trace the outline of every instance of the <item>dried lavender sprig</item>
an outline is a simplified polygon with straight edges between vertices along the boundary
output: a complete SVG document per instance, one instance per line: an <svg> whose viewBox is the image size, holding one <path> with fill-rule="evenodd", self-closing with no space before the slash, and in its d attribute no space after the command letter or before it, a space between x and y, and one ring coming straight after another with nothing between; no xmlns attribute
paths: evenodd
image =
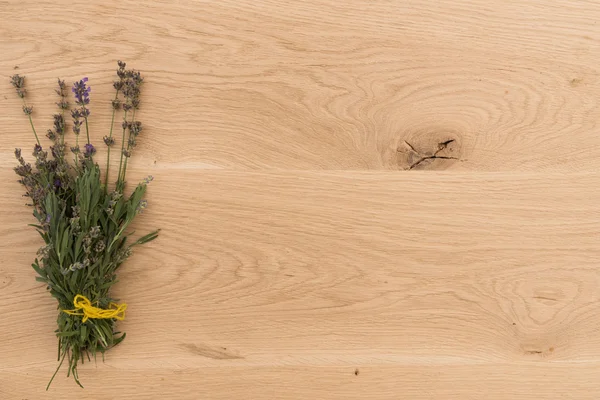
<svg viewBox="0 0 600 400"><path fill-rule="evenodd" d="M134 136L138 134L141 129L141 124L135 121L135 115L136 111L139 107L140 101L141 84L144 83L140 71L130 70L125 73L126 78L123 92L127 101L124 106L124 110L133 109L132 118L131 122L123 124L123 128L129 128L129 136L127 142L127 148L125 148L125 131L123 132L122 151L122 160L125 155L125 159L121 175L121 167L120 165L119 174L120 189L122 190L125 184L126 173L128 160L131 155L132 144L136 140L131 136L136 128Z"/></svg>
<svg viewBox="0 0 600 400"><path fill-rule="evenodd" d="M18 96L22 99L23 103L23 111L28 117L30 124L38 145L42 145L40 141L34 126L31 116L32 110L33 112L33 107L27 105L25 98L26 91L25 86L25 77L18 74L16 74L11 77L11 83L13 87L15 87Z"/></svg>
<svg viewBox="0 0 600 400"><path fill-rule="evenodd" d="M119 94L124 84L126 63L119 60L117 64L118 64L117 74L120 80L114 82L113 86L116 90L115 97L112 103L112 109L113 107L110 129L109 136L105 138L105 143L107 146L107 157L105 179L105 193L107 193L109 172L110 170L110 154L112 145L114 144L113 131L115 116L117 110L120 106L120 103L118 99Z"/></svg>
<svg viewBox="0 0 600 400"><path fill-rule="evenodd" d="M120 74L120 77L124 78L123 93L126 101L123 105L124 115L122 126L122 135L121 152L117 182L117 190L123 190L125 183L125 175L122 174L124 164L123 157L125 157L125 165L130 154L129 150L125 146L125 137L127 128L129 124L127 121L127 113L133 108L135 113L135 109L132 103L133 99L139 93L139 89L132 77L135 72L132 70L128 70Z"/></svg>
<svg viewBox="0 0 600 400"><path fill-rule="evenodd" d="M81 115L83 116L85 123L87 140L87 144L90 144L90 140L88 122L89 110L85 106L90 103L89 94L92 88L87 85L88 80L87 76L82 79L74 83L72 89L76 100L76 104L80 106L82 109Z"/></svg>
<svg viewBox="0 0 600 400"><path fill-rule="evenodd" d="M117 72L119 77L123 80L122 90L125 98L125 103L123 104L124 116L122 127L123 128L122 135L121 152L117 182L117 190L123 190L125 183L125 174L121 173L127 168L123 169L126 164L131 152L125 147L125 138L126 130L129 125L127 119L127 115L130 110L133 109L135 115L135 110L139 105L139 100L140 86L143 80L140 73L133 70L124 70L124 69ZM125 157L125 162L123 161L123 157Z"/></svg>
<svg viewBox="0 0 600 400"><path fill-rule="evenodd" d="M94 154L96 153L96 149L95 148L92 144L89 143L84 146L85 151L84 152L84 157L91 159Z"/></svg>
<svg viewBox="0 0 600 400"><path fill-rule="evenodd" d="M57 78L59 88L56 93L61 97L60 103L57 103L62 112L63 130L61 140L61 144L64 145L64 139L66 127L65 120L66 122L65 115L65 111L69 109L69 105L66 99L66 85L65 81Z"/></svg>

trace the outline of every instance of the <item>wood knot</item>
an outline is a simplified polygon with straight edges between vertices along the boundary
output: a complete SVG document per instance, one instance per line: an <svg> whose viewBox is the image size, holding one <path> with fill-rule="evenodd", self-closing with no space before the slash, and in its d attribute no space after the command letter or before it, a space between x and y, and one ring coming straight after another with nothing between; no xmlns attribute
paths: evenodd
<svg viewBox="0 0 600 400"><path fill-rule="evenodd" d="M454 163L460 160L460 135L456 132L441 132L438 130L424 130L398 139L395 148L395 163L399 169L408 170L418 169L423 170L441 170L445 169Z"/></svg>

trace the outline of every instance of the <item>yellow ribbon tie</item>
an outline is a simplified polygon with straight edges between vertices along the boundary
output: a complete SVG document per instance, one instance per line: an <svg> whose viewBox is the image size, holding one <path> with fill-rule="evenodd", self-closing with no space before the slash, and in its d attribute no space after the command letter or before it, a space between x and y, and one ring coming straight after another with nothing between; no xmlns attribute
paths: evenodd
<svg viewBox="0 0 600 400"><path fill-rule="evenodd" d="M89 318L96 319L109 319L114 318L118 320L124 320L125 316L125 311L128 305L124 303L119 305L111 302L108 309L105 309L94 307L89 299L83 295L77 294L74 299L73 302L75 309L71 310L61 310L70 315L78 315L83 316L82 322L86 322Z"/></svg>

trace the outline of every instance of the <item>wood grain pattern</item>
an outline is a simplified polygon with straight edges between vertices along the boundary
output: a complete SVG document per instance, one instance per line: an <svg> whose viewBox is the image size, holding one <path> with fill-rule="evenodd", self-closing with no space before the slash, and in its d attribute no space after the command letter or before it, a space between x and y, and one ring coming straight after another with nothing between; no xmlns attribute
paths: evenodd
<svg viewBox="0 0 600 400"><path fill-rule="evenodd" d="M396 399L400 397L414 399L474 399L483 397L497 400L509 398L522 399L544 398L553 400L566 399L596 400L600 387L597 378L599 371L598 366L582 365L545 365L504 363L491 365L429 366L369 366L361 368L357 376L355 367L255 367L251 368L221 367L194 369L180 369L161 371L158 367L151 370L127 372L132 382L145 382L138 390L132 390L131 382L123 380L120 372L100 367L93 371L97 380L88 384L85 390L78 390L75 396L66 382L49 394L38 388L27 390L17 389L31 384L32 375L45 372L33 368L28 374L14 373L8 377L0 371L0 380L6 377L15 399L21 399L23 395L36 396L32 398L75 398L96 400L102 392L102 398L142 400L153 398L192 400L203 398L222 400L251 398L260 400L317 398L322 399ZM107 391L99 382L117 382L114 388ZM471 377L468 385L463 384L465 375Z"/></svg>
<svg viewBox="0 0 600 400"><path fill-rule="evenodd" d="M442 143L453 140L440 158L424 160L417 168L480 171L548 171L595 170L600 159L598 132L600 85L597 77L600 58L600 25L596 25L600 4L592 1L504 1L501 5L489 0L431 1L415 0L338 1L334 0L293 0L110 1L99 4L77 1L63 4L77 12L75 17L54 2L10 1L0 7L0 69L6 77L17 67L32 80L34 103L40 107L37 119L48 123L51 109L42 105L58 75L71 80L87 73L94 88L94 122L107 127L110 89L116 58L125 59L148 75L143 115L153 139L143 144L147 162L216 168L351 169L403 170L434 154ZM2 134L0 148L13 148L15 141L28 144L29 137L6 79L1 81Z"/></svg>
<svg viewBox="0 0 600 400"><path fill-rule="evenodd" d="M600 3L591 1L389 0L220 0L64 2L0 0L0 77L0 193L0 399L481 399L598 399L600 395L600 208L600 148L599 127ZM131 164L131 182L153 173L156 179L149 188L149 209L136 225L140 232L162 227L161 239L139 250L123 270L114 293L129 304L127 319L120 324L129 337L97 365L85 363L80 372L85 391L60 374L50 392L43 390L56 365L55 306L29 266L40 243L33 230L26 229L32 218L13 174L13 149L34 143L7 77L16 72L27 75L37 126L43 132L51 121L53 85L57 76L71 81L87 74L93 87L91 133L97 141L108 131L112 80L118 57L146 74L141 119L146 126Z"/></svg>
<svg viewBox="0 0 600 400"><path fill-rule="evenodd" d="M105 364L83 368L81 374L91 383L100 369L106 377L168 376L179 370L185 376L163 386L178 393L171 398L190 398L194 380L212 398L223 398L234 376L248 372L259 378L251 387L252 398L269 398L260 381L284 381L277 398L321 397L331 389L338 399L351 392L377 398L395 398L406 390L417 393L429 385L426 376L447 367L477 394L482 390L482 373L472 374L480 365L510 386L517 371L534 370L513 387L515 398L525 399L530 393L520 391L543 378L546 393L559 396L566 380L555 381L553 373L580 374L582 363L596 369L600 361L598 330L600 279L597 268L600 242L598 175L483 174L473 175L322 172L285 172L185 171L171 181L172 171L158 171L149 198L151 206L138 227L142 231L158 225L164 229L161 240L148 246L121 272L117 295L129 301L130 313L121 326L130 336L118 349L110 353ZM0 242L13 244L3 249L1 303L10 316L1 327L4 373L16 373L22 383L26 372L48 377L53 367L53 305L26 266L38 243L20 229L29 218L25 208L5 217ZM337 386L350 379L363 379L363 374L352 376L355 369L375 369L358 392ZM121 382L120 386L127 395L152 394L157 381L142 389ZM2 203L17 208L16 189L2 195ZM313 375L324 379L297 392L295 387ZM449 383L440 382L433 394L453 393ZM94 383L83 395L97 396L101 387ZM60 383L53 396L72 389ZM21 352L26 342L31 355L25 361ZM201 385L206 376L215 391ZM21 393L14 382L9 395ZM191 201L181 203L184 188ZM372 386L379 380L388 391ZM546 376L542 365L554 371ZM408 370L414 381L402 376Z"/></svg>

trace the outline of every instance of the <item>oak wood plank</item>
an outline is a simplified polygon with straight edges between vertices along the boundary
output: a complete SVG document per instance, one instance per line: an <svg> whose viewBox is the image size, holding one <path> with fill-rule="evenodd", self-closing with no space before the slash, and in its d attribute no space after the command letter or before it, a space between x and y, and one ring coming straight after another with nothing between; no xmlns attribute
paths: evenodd
<svg viewBox="0 0 600 400"><path fill-rule="evenodd" d="M600 163L600 139L598 133L600 86L597 69L600 64L600 3L592 1L535 1L447 0L443 1L411 0L340 1L334 0L254 0L152 1L56 2L8 0L0 8L0 92L0 151L3 157L16 145L25 146L32 141L18 101L6 79L15 71L29 76L31 99L37 109L35 117L43 133L51 121L53 85L57 76L72 81L88 75L92 86L92 126L97 141L108 132L112 80L117 58L143 71L147 79L140 118L146 126L137 157L144 166L176 164L182 168L376 170L443 169L463 171L596 171ZM77 9L76 15L64 9Z"/></svg>
<svg viewBox="0 0 600 400"><path fill-rule="evenodd" d="M339 385L338 374L352 380L354 368L372 367L383 374L366 381L355 394L373 393L374 399L400 395L403 388L414 390L412 398L468 393L473 397L484 388L482 367L492 375L495 384L515 393L545 381L542 392L558 396L591 376L600 361L600 276L597 268L600 251L599 175L591 173L563 174L533 173L478 173L310 172L174 171L157 169L148 197L150 206L137 225L139 234L156 227L163 228L160 239L139 250L121 271L115 294L129 304L127 319L119 325L129 338L108 353L106 363L80 371L85 383L108 376L129 394L133 387L149 385L139 393L149 393L155 385L180 388L182 399L197 393L194 385L184 385L210 375L219 388L238 374L262 377L255 382L242 385L257 398L264 398L262 382L276 380L280 369L288 398L301 398L298 393L337 398L353 390ZM1 379L17 375L16 383L30 378L32 386L42 386L55 366L55 304L34 279L29 264L39 242L24 225L32 219L20 202L18 185L10 182L0 194L3 224L0 228L0 314L4 316L0 329ZM427 374L446 374L448 382L427 386ZM317 371L335 371L313 386L305 383ZM146 377L169 376L165 383L148 383ZM59 381L57 394L73 383ZM574 381L554 380L557 375L576 377ZM206 392L209 399L222 397L220 391ZM6 169L0 175L3 182L11 181ZM131 179L143 176L141 170L134 170ZM591 381L582 390L597 389ZM172 378L179 370L186 378ZM592 394L578 391L579 399ZM466 386L458 390L450 381Z"/></svg>

